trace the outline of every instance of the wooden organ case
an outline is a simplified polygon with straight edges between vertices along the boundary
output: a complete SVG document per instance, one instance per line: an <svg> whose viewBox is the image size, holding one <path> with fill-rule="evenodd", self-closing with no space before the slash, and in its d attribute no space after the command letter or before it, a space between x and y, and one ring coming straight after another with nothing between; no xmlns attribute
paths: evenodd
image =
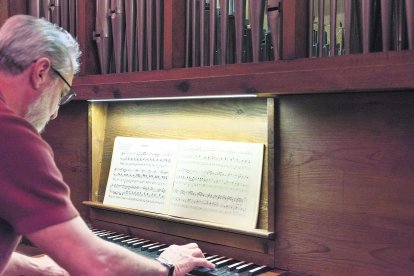
<svg viewBox="0 0 414 276"><path fill-rule="evenodd" d="M399 29L404 42L390 49L378 49L374 44L382 39L377 29L359 30L348 21L345 27L359 33L363 41L372 40L372 44L355 45L346 40L350 33L345 33L345 54L325 55L329 48L316 42L324 39L324 27L309 28L315 21L315 15L330 10L320 4L337 1L298 0L262 1L268 3L280 2L282 15L278 56L272 61L224 64L217 57L213 58L215 67L193 59L201 48L198 44L189 46L195 37L186 38L182 30L195 28L199 25L186 25L186 11L195 11L185 0L163 1L162 69L99 75L99 55L94 41L96 1L77 1L77 36L83 50L82 71L73 83L78 95L77 100L61 108L59 117L50 123L44 136L54 149L57 162L72 191L72 198L82 215L91 225L170 244L195 241L207 252L245 260L304 275L410 275L414 269L414 218L413 214L414 142L414 55L409 42L412 38L412 17L405 16L406 27ZM113 140L116 135L181 139L196 138L260 142L266 145L259 218L257 229L243 230L118 208L110 208L102 204L112 149ZM17 13L29 13L28 1L3 1L0 10L1 19ZM385 5L387 1L371 0L369 6L360 5L358 9L378 19L381 15L379 5ZM178 99L182 96L226 96L220 99ZM392 1L404 3L405 10L411 8L411 1ZM393 13L401 12L400 4L394 4ZM352 11L356 6L345 6ZM143 101L151 96L157 99ZM344 3L360 3L353 0ZM103 99L111 101L94 102Z"/></svg>
<svg viewBox="0 0 414 276"><path fill-rule="evenodd" d="M274 149L273 137L274 125L274 106L273 99L261 98L232 98L227 99L141 101L101 103L90 103L89 110L90 148L92 152L92 178L91 201L85 202L90 208L90 219L93 226L103 229L115 229L119 232L171 244L182 244L194 240L207 252L246 260L246 252L248 252L248 261L274 267L274 235L272 222L274 218L271 197L274 191L274 169L267 169L273 165ZM265 151L260 210L257 229L239 229L162 215L119 208L109 208L102 204L107 180L115 136L123 136L147 138L182 139L202 139L236 141L245 142L265 143Z"/></svg>

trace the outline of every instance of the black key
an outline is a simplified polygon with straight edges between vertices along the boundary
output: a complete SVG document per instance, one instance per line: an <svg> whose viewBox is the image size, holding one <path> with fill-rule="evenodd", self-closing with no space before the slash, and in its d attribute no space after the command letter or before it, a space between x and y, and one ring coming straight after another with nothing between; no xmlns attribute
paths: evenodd
<svg viewBox="0 0 414 276"><path fill-rule="evenodd" d="M94 232L95 235L98 235L108 233L114 233L114 232L106 230L101 230L103 231Z"/></svg>
<svg viewBox="0 0 414 276"><path fill-rule="evenodd" d="M114 234L114 232L110 232L112 231L108 232L96 235L99 237L104 238L106 238L104 237L110 236Z"/></svg>
<svg viewBox="0 0 414 276"><path fill-rule="evenodd" d="M238 273L240 273L246 271L250 269L254 266L254 263L245 263L247 264L243 264L235 268L235 272Z"/></svg>
<svg viewBox="0 0 414 276"><path fill-rule="evenodd" d="M235 263L228 266L227 265L227 269L228 271L232 271L234 270L239 266L244 264L245 263L244 261L240 261L240 262Z"/></svg>
<svg viewBox="0 0 414 276"><path fill-rule="evenodd" d="M226 258L225 256L220 256L222 257L213 258L215 259L210 259L210 263L211 262L215 264L217 262L222 260Z"/></svg>
<svg viewBox="0 0 414 276"><path fill-rule="evenodd" d="M106 232L109 232L106 230L102 230L94 229L93 228L92 233L96 235Z"/></svg>
<svg viewBox="0 0 414 276"><path fill-rule="evenodd" d="M156 254L159 255L168 247L163 247L165 248L162 248L156 251Z"/></svg>
<svg viewBox="0 0 414 276"><path fill-rule="evenodd" d="M162 248L168 246L165 244L157 244L159 245L155 245L153 246L148 248L149 253L150 252L154 252Z"/></svg>
<svg viewBox="0 0 414 276"><path fill-rule="evenodd" d="M145 240L143 239L135 238L137 239L133 239L125 243L130 246L135 243L138 242Z"/></svg>
<svg viewBox="0 0 414 276"><path fill-rule="evenodd" d="M266 272L270 270L270 268L264 265L265 266L260 266L255 268L248 271L248 276L253 276Z"/></svg>
<svg viewBox="0 0 414 276"><path fill-rule="evenodd" d="M128 244L128 241L130 243L135 242L139 240L138 238L132 238L128 239L121 241L121 243Z"/></svg>
<svg viewBox="0 0 414 276"><path fill-rule="evenodd" d="M217 255L211 255L207 257L205 257L206 260L210 260L215 258L219 256Z"/></svg>
<svg viewBox="0 0 414 276"><path fill-rule="evenodd" d="M156 242L155 243L151 243L143 245L141 248L142 251L146 251L147 249L151 247L160 244Z"/></svg>
<svg viewBox="0 0 414 276"><path fill-rule="evenodd" d="M135 248L141 247L146 244L152 242L149 240L146 240L137 242L131 244L132 247Z"/></svg>
<svg viewBox="0 0 414 276"><path fill-rule="evenodd" d="M121 236L113 239L113 241L119 241L120 242L122 240L127 239L131 236L127 235L123 235L125 236Z"/></svg>
<svg viewBox="0 0 414 276"><path fill-rule="evenodd" d="M216 267L221 267L225 265L228 265L230 262L235 261L233 258L227 258L229 259L222 260L216 263L215 262Z"/></svg>
<svg viewBox="0 0 414 276"><path fill-rule="evenodd" d="M113 240L115 238L122 236L124 236L124 234L119 234L115 235L107 236L108 241L109 240Z"/></svg>

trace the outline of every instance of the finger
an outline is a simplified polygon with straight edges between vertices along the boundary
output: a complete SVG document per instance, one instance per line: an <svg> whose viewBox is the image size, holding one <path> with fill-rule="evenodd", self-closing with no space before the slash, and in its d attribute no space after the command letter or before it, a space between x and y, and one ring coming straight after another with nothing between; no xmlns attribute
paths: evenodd
<svg viewBox="0 0 414 276"><path fill-rule="evenodd" d="M189 243L182 246L187 248L191 249L198 248L198 244L196 243Z"/></svg>
<svg viewBox="0 0 414 276"><path fill-rule="evenodd" d="M194 261L195 266L200 266L210 268L212 269L215 268L215 265L209 261L204 258L196 258Z"/></svg>
<svg viewBox="0 0 414 276"><path fill-rule="evenodd" d="M191 255L194 257L197 257L204 258L204 254L203 253L201 250L202 249L197 248L193 248L195 249L192 249Z"/></svg>

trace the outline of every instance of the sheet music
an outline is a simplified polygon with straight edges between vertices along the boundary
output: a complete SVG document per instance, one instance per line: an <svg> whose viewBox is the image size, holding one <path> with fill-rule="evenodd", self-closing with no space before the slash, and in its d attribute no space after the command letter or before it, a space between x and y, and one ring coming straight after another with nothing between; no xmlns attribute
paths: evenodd
<svg viewBox="0 0 414 276"><path fill-rule="evenodd" d="M143 210L152 212L163 213L167 213L167 196L171 188L173 181L173 174L179 141L173 140L152 139L125 137L116 137L114 147L108 181L103 203L123 207Z"/></svg>
<svg viewBox="0 0 414 276"><path fill-rule="evenodd" d="M108 204L197 220L200 220L243 228L255 228L257 220L259 204L263 161L263 144L201 140L183 140L151 139L124 137L116 137L110 171L104 200L104 204Z"/></svg>
<svg viewBox="0 0 414 276"><path fill-rule="evenodd" d="M171 215L207 221L244 228L255 228L257 219L260 195L263 155L263 144L230 142L198 140L189 140L181 144L178 155L175 179L169 211Z"/></svg>

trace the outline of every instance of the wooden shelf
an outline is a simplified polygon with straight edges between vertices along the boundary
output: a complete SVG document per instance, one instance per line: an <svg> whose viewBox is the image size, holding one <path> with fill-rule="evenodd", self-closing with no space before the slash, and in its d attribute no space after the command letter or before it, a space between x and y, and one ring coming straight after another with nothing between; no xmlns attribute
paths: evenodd
<svg viewBox="0 0 414 276"><path fill-rule="evenodd" d="M413 51L402 51L400 52L385 52L310 59L302 59L246 64L193 68L182 68L158 71L133 73L81 76L75 79L74 87L78 93L77 100L142 98L153 97L172 97L189 96L257 94L259 96L272 96L276 95L343 92L396 91L414 90L414 79L406 74L414 71L414 56Z"/></svg>
<svg viewBox="0 0 414 276"><path fill-rule="evenodd" d="M113 211L121 213L130 214L137 216L142 217L152 218L158 220L171 222L184 224L196 226L229 232L245 235L257 237L271 240L275 238L275 233L262 229L249 229L251 230L234 228L229 226L194 220L176 217L162 214L143 211L126 208L119 207L108 205L101 203L89 201L85 201L82 203L89 207Z"/></svg>

